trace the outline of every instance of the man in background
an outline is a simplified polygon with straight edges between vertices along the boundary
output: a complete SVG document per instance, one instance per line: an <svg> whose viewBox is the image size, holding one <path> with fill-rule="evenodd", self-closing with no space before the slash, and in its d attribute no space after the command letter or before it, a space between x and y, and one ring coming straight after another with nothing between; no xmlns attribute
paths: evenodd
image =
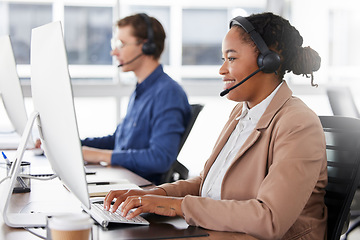
<svg viewBox="0 0 360 240"><path fill-rule="evenodd" d="M82 141L83 160L92 163L104 162L108 164L123 166L156 184L160 183L160 178L170 167L177 157L181 137L191 116L191 111L186 94L179 84L165 73L159 61L164 48L165 38L165 32L160 22L156 19L145 14L136 14L117 21L117 32L115 37L112 41L112 55L116 57L123 72L133 71L137 79L136 87L130 98L126 115L122 123L118 125L114 133L105 137L87 138Z"/></svg>

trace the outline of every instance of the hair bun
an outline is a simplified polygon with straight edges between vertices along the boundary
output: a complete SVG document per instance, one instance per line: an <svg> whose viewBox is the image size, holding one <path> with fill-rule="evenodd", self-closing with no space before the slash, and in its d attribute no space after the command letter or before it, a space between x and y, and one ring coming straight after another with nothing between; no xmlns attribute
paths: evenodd
<svg viewBox="0 0 360 240"><path fill-rule="evenodd" d="M315 71L316 71L320 68L321 60L320 56L319 55L316 51L309 47L303 47L305 48L300 47L299 52L298 50L297 58L294 65L292 70L294 74L311 74Z"/></svg>

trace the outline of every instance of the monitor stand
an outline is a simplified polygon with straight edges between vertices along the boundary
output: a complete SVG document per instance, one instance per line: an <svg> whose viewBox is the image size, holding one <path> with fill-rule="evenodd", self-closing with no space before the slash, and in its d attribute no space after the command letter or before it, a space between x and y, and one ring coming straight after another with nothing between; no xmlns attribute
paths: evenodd
<svg viewBox="0 0 360 240"><path fill-rule="evenodd" d="M9 212L9 208L13 194L13 191L16 180L20 173L20 167L23 156L26 149L26 146L30 136L32 128L36 119L38 120L38 124L40 124L39 117L39 113L35 112L30 115L30 116L26 125L17 150L16 153L15 158L9 172L10 177L1 184L2 191L0 197L0 210L2 213L4 222L9 226L14 228L33 227L46 227L47 216L52 216L66 212L72 212L77 211L72 207L67 207L63 204L55 202L31 202L25 206L20 212ZM41 131L39 127L39 132L41 136ZM57 212L52 211L57 208ZM81 211L80 207L76 210Z"/></svg>

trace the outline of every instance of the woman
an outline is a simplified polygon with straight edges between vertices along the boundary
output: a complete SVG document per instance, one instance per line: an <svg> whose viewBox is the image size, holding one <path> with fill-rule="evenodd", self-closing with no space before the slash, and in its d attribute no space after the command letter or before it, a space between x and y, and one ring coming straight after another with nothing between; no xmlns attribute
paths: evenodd
<svg viewBox="0 0 360 240"><path fill-rule="evenodd" d="M125 216L131 208L139 207L127 217L131 218L143 212L151 212L168 216L183 216L188 224L203 227L212 230L242 232L260 239L326 239L326 229L327 211L324 202L325 187L327 183L327 167L324 135L318 116L300 100L294 96L283 79L284 74L291 71L295 74L311 75L311 82L313 86L313 72L320 68L320 56L309 47L302 48L302 38L297 30L286 20L271 13L264 13L248 16L247 21L240 17L232 20L230 29L223 41L222 50L224 62L220 70L226 89L230 89L252 73L262 70L245 82L228 93L227 98L240 103L233 110L200 176L191 179L163 185L150 190L110 191L105 200L105 208L114 212L123 201L121 209ZM261 62L269 52L260 44L258 39L251 30L252 25L271 50L270 65ZM115 197L116 201L111 210L109 205Z"/></svg>

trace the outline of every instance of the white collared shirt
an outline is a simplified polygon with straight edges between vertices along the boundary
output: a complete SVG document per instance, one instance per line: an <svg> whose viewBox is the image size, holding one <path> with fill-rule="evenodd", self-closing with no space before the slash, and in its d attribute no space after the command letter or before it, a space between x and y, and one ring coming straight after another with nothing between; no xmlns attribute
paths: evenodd
<svg viewBox="0 0 360 240"><path fill-rule="evenodd" d="M235 119L239 121L234 130L231 134L228 140L219 154L213 165L212 165L206 178L204 182L201 194L202 197L209 197L216 200L221 200L221 187L224 176L226 172L235 158L236 155L246 140L254 129L256 125L268 106L281 85L282 85L282 81L275 90L265 99L260 103L253 107L254 108L249 109L246 102L243 102L243 106L241 115Z"/></svg>

